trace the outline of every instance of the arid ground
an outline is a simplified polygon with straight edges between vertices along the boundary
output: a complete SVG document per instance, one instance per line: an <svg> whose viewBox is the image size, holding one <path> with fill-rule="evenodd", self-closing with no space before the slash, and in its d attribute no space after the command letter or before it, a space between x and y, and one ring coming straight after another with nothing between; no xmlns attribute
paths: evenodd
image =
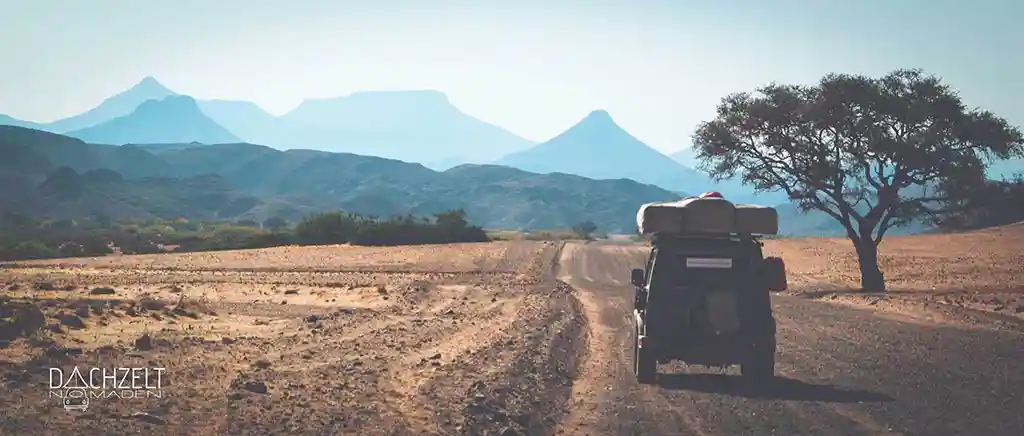
<svg viewBox="0 0 1024 436"><path fill-rule="evenodd" d="M5 387L0 420L4 434L120 434L153 431L163 434L530 434L552 426L561 418L585 330L568 286L557 284L551 274L559 246L541 242L504 242L500 243L388 248L332 246L207 253L134 256L35 262L1 270L9 313L25 301L43 309L42 334L5 342L1 377ZM57 398L48 397L48 367L82 367L163 367L163 398L93 399L85 412L66 412Z"/></svg>
<svg viewBox="0 0 1024 436"><path fill-rule="evenodd" d="M632 377L629 269L643 265L643 245L562 243L523 240L440 246L374 248L342 246L290 247L247 251L129 256L24 262L0 267L3 294L0 348L0 431L4 434L373 434L506 435L549 434L753 435L882 434L925 435L951 434L1024 435L1024 371L1018 370L1024 350L1024 225L964 234L888 238L881 247L882 266L892 292L884 296L857 294L857 265L848 240L792 239L766 241L765 251L785 258L792 290L774 297L779 339L778 382L757 388L737 385L735 371L686 367L680 363L662 365L656 385L638 385ZM86 410L66 410L48 388L50 367L73 368L163 367L161 398L93 398Z"/></svg>

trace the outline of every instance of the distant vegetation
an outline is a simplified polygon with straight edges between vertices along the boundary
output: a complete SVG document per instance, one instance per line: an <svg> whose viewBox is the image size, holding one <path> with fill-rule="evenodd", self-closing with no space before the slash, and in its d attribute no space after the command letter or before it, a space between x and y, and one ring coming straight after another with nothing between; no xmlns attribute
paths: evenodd
<svg viewBox="0 0 1024 436"><path fill-rule="evenodd" d="M967 192L962 200L958 212L951 214L939 223L938 230L943 231L959 231L977 229L1011 224L1024 221L1024 174L1017 174L1013 180L1003 181L990 181L971 192Z"/></svg>
<svg viewBox="0 0 1024 436"><path fill-rule="evenodd" d="M262 248L294 244L301 245L348 244L361 245L405 245L487 241L488 237L481 228L468 224L461 209L436 214L433 218L397 217L384 220L342 212L316 214L305 218L292 228L282 219L275 217L260 223L253 221L226 222L222 221L192 221L185 219L161 220L126 220L117 222L101 217L82 219L41 220L23 214L8 212L0 216L0 260L14 260L107 255L116 249L125 254L134 254Z"/></svg>
<svg viewBox="0 0 1024 436"><path fill-rule="evenodd" d="M578 223L572 227L573 232L582 239L590 239L593 233L597 231L598 227L594 222L589 220Z"/></svg>

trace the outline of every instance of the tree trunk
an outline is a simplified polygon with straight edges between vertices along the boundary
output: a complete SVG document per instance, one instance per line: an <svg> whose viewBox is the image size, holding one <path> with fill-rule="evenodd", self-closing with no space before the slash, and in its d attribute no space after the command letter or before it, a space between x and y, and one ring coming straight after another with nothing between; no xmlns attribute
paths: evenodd
<svg viewBox="0 0 1024 436"><path fill-rule="evenodd" d="M857 253L861 276L862 292L886 292L884 276L879 267L878 263L877 246L874 241L869 238L865 238L853 242Z"/></svg>

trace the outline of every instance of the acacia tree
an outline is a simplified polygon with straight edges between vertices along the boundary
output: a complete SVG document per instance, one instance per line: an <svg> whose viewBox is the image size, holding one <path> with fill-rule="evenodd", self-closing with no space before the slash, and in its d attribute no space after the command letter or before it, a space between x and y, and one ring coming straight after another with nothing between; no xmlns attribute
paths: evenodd
<svg viewBox="0 0 1024 436"><path fill-rule="evenodd" d="M962 212L966 197L986 183L985 168L992 159L1003 159L1024 154L1024 140L1020 130L991 112L966 108L956 92L935 77L918 70L897 70L879 78L842 74L828 74L815 86L769 84L751 93L736 93L723 98L714 120L700 124L694 136L694 146L701 168L719 181L737 176L760 192L783 190L802 211L821 210L842 224L858 255L863 291L884 292L885 279L878 266L877 247L889 229L915 222L937 223Z"/></svg>

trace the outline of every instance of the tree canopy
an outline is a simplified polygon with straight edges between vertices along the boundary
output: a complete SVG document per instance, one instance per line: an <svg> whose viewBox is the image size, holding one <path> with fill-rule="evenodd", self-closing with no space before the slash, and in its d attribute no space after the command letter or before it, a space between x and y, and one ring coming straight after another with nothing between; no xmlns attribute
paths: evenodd
<svg viewBox="0 0 1024 436"><path fill-rule="evenodd" d="M751 93L736 93L723 98L714 120L700 124L694 136L694 146L701 168L718 180L739 176L759 192L782 190L804 211L816 210L824 212L842 224L855 247L860 261L862 287L867 291L885 291L885 283L877 262L877 247L888 229L916 221L939 223L963 212L968 195L986 185L985 168L992 160L1024 155L1024 139L1020 130L989 111L967 108L957 93L938 78L918 70L896 70L880 78L845 74L828 74L813 86L769 84Z"/></svg>

